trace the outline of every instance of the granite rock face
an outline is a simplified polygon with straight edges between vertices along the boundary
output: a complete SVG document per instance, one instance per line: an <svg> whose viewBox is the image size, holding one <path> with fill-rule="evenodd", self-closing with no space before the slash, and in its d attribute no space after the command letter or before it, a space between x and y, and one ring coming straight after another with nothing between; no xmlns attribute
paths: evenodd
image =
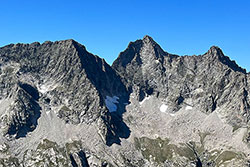
<svg viewBox="0 0 250 167"><path fill-rule="evenodd" d="M1 99L7 99L14 101L9 110L6 116L2 122L5 122L8 135L16 134L18 136L25 131L32 131L36 126L36 122L39 117L40 111L39 103L46 104L55 111L58 117L68 123L74 124L98 122L101 133L105 139L113 135L111 125L115 127L111 121L112 119L105 105L105 100L106 96L119 96L121 101L126 101L127 95L126 90L115 71L102 59L87 52L84 46L81 45L73 40L68 40L51 43L53 42L25 44L8 45L0 49L1 59Z"/></svg>
<svg viewBox="0 0 250 167"><path fill-rule="evenodd" d="M112 66L122 77L123 81L131 92L137 91L138 100L142 101L146 96L153 95L159 98L165 98L171 107L173 112L177 112L181 105L187 105L193 107L195 107L205 113L211 113L218 109L223 109L228 121L233 124L246 124L250 119L250 103L248 93L249 86L248 83L248 76L245 69L243 69L228 57L224 55L221 49L215 46L211 47L205 55L197 56L181 56L173 55L163 51L157 43L150 36L145 36L143 40L138 40L129 44L128 48L123 52L119 56L114 62Z"/></svg>
<svg viewBox="0 0 250 167"><path fill-rule="evenodd" d="M122 51L111 67L102 59L88 52L84 46L73 40L26 44L11 44L0 48L0 166L26 167L45 166L65 166L82 167L141 166L145 167L160 166L174 167L179 166L197 167L234 166L249 166L250 152L249 122L250 118L250 75L222 52L220 48L213 46L205 54L197 56L179 56L165 52L151 37L147 36L134 42L130 42L126 50Z"/></svg>

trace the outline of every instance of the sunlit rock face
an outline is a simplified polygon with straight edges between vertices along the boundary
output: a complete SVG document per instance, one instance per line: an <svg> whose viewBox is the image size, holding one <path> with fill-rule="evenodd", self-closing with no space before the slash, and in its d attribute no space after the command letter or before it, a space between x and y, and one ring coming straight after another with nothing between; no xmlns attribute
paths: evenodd
<svg viewBox="0 0 250 167"><path fill-rule="evenodd" d="M110 67L104 60L88 52L84 46L73 40L26 44L11 44L0 48L0 166L74 166L100 166L104 167L113 166L142 166L146 167L159 166L173 167L178 166L203 166L207 167L224 166L249 166L250 140L249 120L250 116L250 77L247 72L228 57L224 55L220 48L213 46L205 54L196 56L179 56L165 52L150 36L145 36L143 39L131 42Z"/></svg>
<svg viewBox="0 0 250 167"><path fill-rule="evenodd" d="M173 112L177 112L181 106L191 106L205 113L211 113L216 110L224 110L222 112L229 122L234 123L246 123L250 120L249 109L249 100L245 99L248 87L246 70L238 66L235 62L230 60L229 57L225 56L220 48L213 46L204 55L196 56L181 56L173 55L163 51L157 43L150 36L145 36L142 40L138 40L129 44L128 48L123 52L119 56L114 62L112 66L124 79L124 82L132 92L137 92L137 97L140 101L149 95L153 95L166 101Z"/></svg>

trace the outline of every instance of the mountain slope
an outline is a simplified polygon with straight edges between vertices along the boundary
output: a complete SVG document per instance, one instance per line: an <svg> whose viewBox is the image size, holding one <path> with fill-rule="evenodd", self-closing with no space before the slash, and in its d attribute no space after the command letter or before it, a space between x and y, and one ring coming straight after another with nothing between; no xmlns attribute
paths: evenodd
<svg viewBox="0 0 250 167"><path fill-rule="evenodd" d="M205 54L197 56L179 56L165 52L150 36L146 36L142 39L130 43L127 49L120 54L111 67L102 59L88 52L84 46L73 40L26 44L13 44L0 48L0 166L21 166L25 167L44 166L92 166L110 167L115 166L137 166L150 167L154 166L181 167L201 166L205 167L226 166L249 166L250 140L249 120L250 116L250 102L249 93L250 75L222 52L218 47L213 46Z"/></svg>
<svg viewBox="0 0 250 167"><path fill-rule="evenodd" d="M234 158L240 161L242 158L235 155L240 152L249 159L249 123L250 116L249 79L249 74L228 57L217 47L213 46L205 54L197 56L181 56L173 55L163 51L157 43L150 36L145 36L142 40L138 40L129 44L128 48L115 60L112 66L123 78L123 82L131 93L130 98L131 103L127 108L124 118L131 130L137 148L144 158L148 159L152 162L159 162L174 166L190 166L184 161L187 159L195 161L198 167L200 163L204 166L218 166L227 164L230 166L242 166L249 163L245 162L238 162ZM166 146L162 148L158 148L154 145L161 145L166 142ZM193 153L180 154L187 149ZM218 162L221 156L228 160ZM175 146L181 144L189 148L181 147ZM172 155L168 150L174 150ZM161 156L165 154L171 154L168 156ZM217 156L212 156L215 151ZM225 155L229 153L235 156ZM225 150L221 152L215 150ZM138 126L147 128L138 128Z"/></svg>
<svg viewBox="0 0 250 167"><path fill-rule="evenodd" d="M1 127L3 138L3 142L9 143L9 148L16 142L23 140L29 134L37 134L43 138L54 133L53 137L55 141L63 140L65 134L58 134L52 130L58 131L62 128L61 126L69 125L76 129L83 124L92 126L96 126L96 133L100 135L104 143L108 145L115 143L119 143L119 137L125 136L130 131L122 121L121 115L124 109L123 103L127 102L128 96L126 89L120 80L120 78L110 66L102 59L87 52L84 46L81 45L73 40L67 40L65 41L39 43L10 45L0 48L0 68L1 92L0 96L1 100ZM120 104L110 104L116 106L120 113L110 114L108 106L105 104L107 97L117 97ZM117 130L119 126L124 127L125 132ZM77 132L71 136L78 135L82 135ZM33 140L30 144L31 145L38 141ZM40 127L47 122L46 127Z"/></svg>

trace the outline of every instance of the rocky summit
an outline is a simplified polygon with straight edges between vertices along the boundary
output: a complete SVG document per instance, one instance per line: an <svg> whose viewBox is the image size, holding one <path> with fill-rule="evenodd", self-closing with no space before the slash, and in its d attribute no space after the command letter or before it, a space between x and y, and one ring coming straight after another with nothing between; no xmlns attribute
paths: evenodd
<svg viewBox="0 0 250 167"><path fill-rule="evenodd" d="M165 52L149 35L144 38L130 43L127 47L110 66L104 60L88 52L84 46L73 40L25 44L11 44L0 48L0 167L123 167L245 167L250 167L250 74L225 55L219 47L212 46L204 55L180 56Z"/></svg>

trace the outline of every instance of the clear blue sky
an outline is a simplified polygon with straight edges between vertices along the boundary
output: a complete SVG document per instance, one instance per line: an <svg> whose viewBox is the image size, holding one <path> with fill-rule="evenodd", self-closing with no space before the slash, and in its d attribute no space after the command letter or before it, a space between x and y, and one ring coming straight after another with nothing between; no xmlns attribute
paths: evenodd
<svg viewBox="0 0 250 167"><path fill-rule="evenodd" d="M250 0L144 0L101 0L97 1L93 0L18 0L5 1L1 1L0 8L1 23L0 24L0 47L10 43L28 43L36 41L43 42L47 40L53 41L72 38L86 46L89 51L106 59L107 62L111 64L118 54L126 48L129 42L141 38L147 34L154 38L162 47L165 51L181 55L204 54L213 44L221 47L225 54L237 61L238 64L250 71Z"/></svg>

